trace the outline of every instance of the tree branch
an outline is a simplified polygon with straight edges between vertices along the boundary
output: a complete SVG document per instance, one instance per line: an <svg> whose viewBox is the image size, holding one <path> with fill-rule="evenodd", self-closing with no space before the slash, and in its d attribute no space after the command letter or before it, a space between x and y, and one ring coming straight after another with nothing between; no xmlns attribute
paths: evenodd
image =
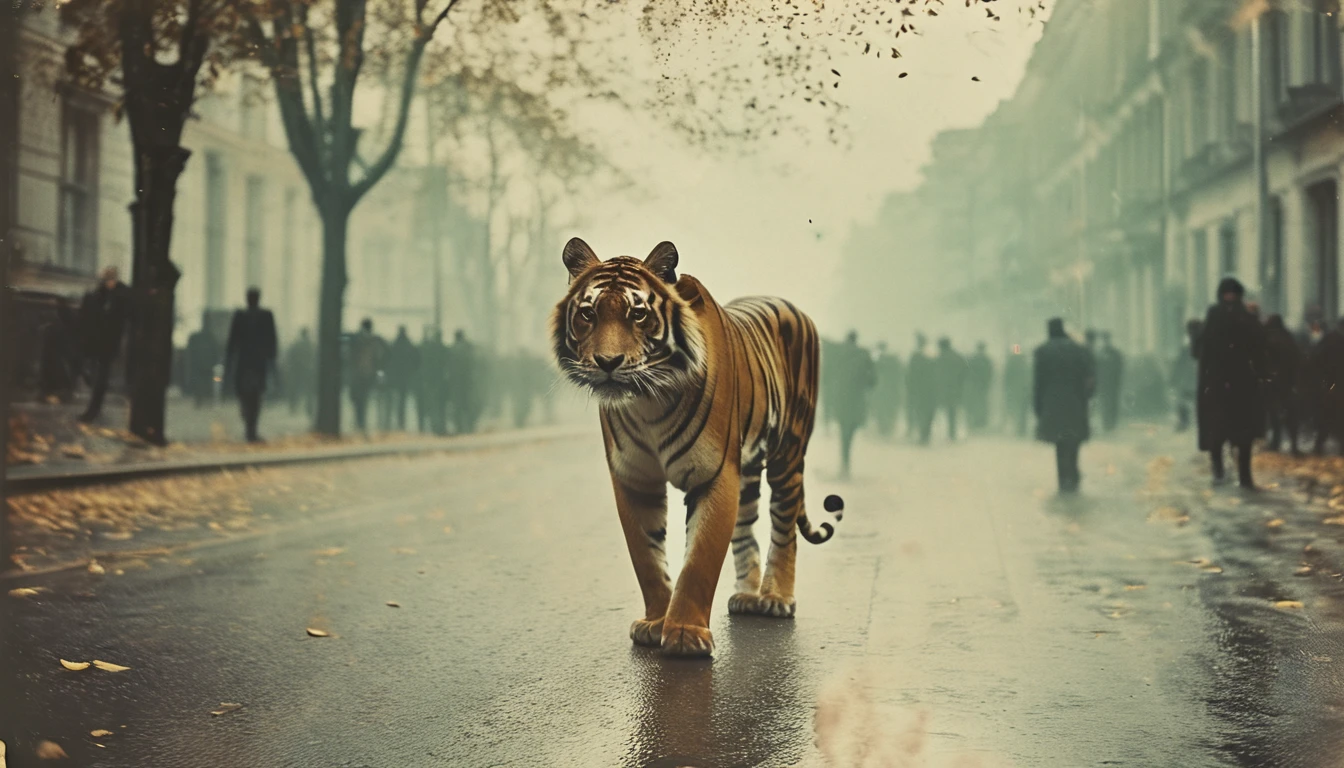
<svg viewBox="0 0 1344 768"><path fill-rule="evenodd" d="M399 99L397 121L387 146L378 158L368 169L363 177L352 186L353 199L357 201L384 176L394 163L401 149L403 143L418 76L420 62L429 38L418 38L413 44L408 56Z"/></svg>
<svg viewBox="0 0 1344 768"><path fill-rule="evenodd" d="M325 153L326 146L326 120L319 85L319 73L314 35L308 19L308 7L306 3L300 3L300 22L304 28L305 45L309 66L309 75L311 95L314 106L313 120L319 146L319 151Z"/></svg>
<svg viewBox="0 0 1344 768"><path fill-rule="evenodd" d="M326 193L327 182L312 125L306 113L297 70L287 77L281 70L284 66L277 43L268 38L257 18L249 13L246 22L246 33L263 63L271 70L277 101L291 151L309 183L313 193ZM277 19L274 23L278 35L281 22Z"/></svg>

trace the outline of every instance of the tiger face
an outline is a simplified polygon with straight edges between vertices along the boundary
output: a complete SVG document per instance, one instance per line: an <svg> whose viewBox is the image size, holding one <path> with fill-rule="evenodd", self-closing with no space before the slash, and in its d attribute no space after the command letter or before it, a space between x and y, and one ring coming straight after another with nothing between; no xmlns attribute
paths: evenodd
<svg viewBox="0 0 1344 768"><path fill-rule="evenodd" d="M622 256L602 262L585 242L575 237L566 244L562 257L571 277L569 291L551 315L554 350L560 367L571 381L595 394L603 403L616 404L643 396L663 398L694 381L703 369L703 334L689 303L677 291L675 269L679 259L674 245L661 242L644 261Z"/></svg>

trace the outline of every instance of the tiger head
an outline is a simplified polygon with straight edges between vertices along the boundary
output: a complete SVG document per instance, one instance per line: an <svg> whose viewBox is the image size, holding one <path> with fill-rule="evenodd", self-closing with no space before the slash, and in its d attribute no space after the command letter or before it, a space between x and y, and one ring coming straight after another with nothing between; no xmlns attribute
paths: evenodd
<svg viewBox="0 0 1344 768"><path fill-rule="evenodd" d="M671 242L659 243L644 261L622 255L603 262L582 239L572 238L563 249L563 261L571 276L569 290L550 317L556 359L569 380L597 395L604 403L617 403L643 396L665 398L696 380L705 369L704 334L689 301L679 293L676 272L678 253Z"/></svg>

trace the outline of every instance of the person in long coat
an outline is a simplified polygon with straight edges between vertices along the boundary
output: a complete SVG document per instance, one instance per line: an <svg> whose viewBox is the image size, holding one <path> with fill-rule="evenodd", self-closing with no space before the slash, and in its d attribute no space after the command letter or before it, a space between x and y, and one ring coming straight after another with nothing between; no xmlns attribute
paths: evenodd
<svg viewBox="0 0 1344 768"><path fill-rule="evenodd" d="M1286 326L1281 315L1274 314L1269 316L1265 324L1265 339L1269 381L1266 390L1266 407L1268 412L1271 434L1268 448L1276 452L1281 449L1283 436L1286 431L1291 452L1298 454L1298 430L1300 411L1299 377L1303 364L1301 351L1296 340Z"/></svg>
<svg viewBox="0 0 1344 768"><path fill-rule="evenodd" d="M1319 409L1314 448L1314 452L1319 455L1324 453L1326 441L1333 436L1344 450L1344 325L1338 325L1323 336L1313 349L1311 367L1317 377L1313 384L1318 388L1317 400Z"/></svg>
<svg viewBox="0 0 1344 768"><path fill-rule="evenodd" d="M958 414L963 405L963 399L968 373L967 359L953 349L951 339L944 337L938 341L939 352L935 360L935 376L938 407L946 412L949 440L956 441Z"/></svg>
<svg viewBox="0 0 1344 768"><path fill-rule="evenodd" d="M900 410L905 382L903 364L899 357L889 351L885 342L880 342L877 346L877 356L874 363L877 382L872 394L872 411L874 425L879 435L885 439L890 439L894 433Z"/></svg>
<svg viewBox="0 0 1344 768"><path fill-rule="evenodd" d="M1102 346L1094 351L1098 378L1098 393L1101 404L1101 418L1103 429L1107 432L1113 431L1118 423L1125 361L1123 354L1111 344L1111 333L1107 331L1099 334Z"/></svg>
<svg viewBox="0 0 1344 768"><path fill-rule="evenodd" d="M1218 302L1209 308L1195 353L1199 360L1197 411L1200 450L1209 451L1214 479L1220 483L1224 477L1223 446L1229 443L1237 449L1239 478L1242 487L1253 488L1251 453L1253 441L1262 434L1266 423L1262 389L1268 373L1262 328L1243 303L1244 287L1234 278L1225 278L1218 287Z"/></svg>
<svg viewBox="0 0 1344 768"><path fill-rule="evenodd" d="M916 345L906 368L906 391L907 435L916 436L920 444L927 445L930 440L932 424L937 409L938 399L938 391L936 358L931 353L926 337L922 334L916 334Z"/></svg>
<svg viewBox="0 0 1344 768"><path fill-rule="evenodd" d="M993 363L987 353L987 346L985 342L978 342L975 354L967 360L965 395L965 408L967 416L968 426L971 430L979 432L987 428L989 422L990 396L994 373Z"/></svg>
<svg viewBox="0 0 1344 768"><path fill-rule="evenodd" d="M1011 433L1024 438L1027 434L1028 417L1031 407L1030 393L1031 373L1027 355L1023 354L1020 346L1014 345L1008 352L1005 358L1003 375L1004 419Z"/></svg>
<svg viewBox="0 0 1344 768"><path fill-rule="evenodd" d="M1062 318L1052 318L1047 325L1048 340L1036 349L1033 356L1033 406L1037 421L1037 439L1055 445L1059 489L1064 494L1078 491L1081 479L1078 463L1081 444L1090 438L1089 403L1096 389L1095 361L1091 352L1066 335Z"/></svg>
<svg viewBox="0 0 1344 768"><path fill-rule="evenodd" d="M79 313L79 321L82 331L85 356L91 369L90 383L92 390L86 410L78 419L89 424L99 416L110 381L111 370L121 351L126 329L131 313L131 289L119 280L119 273L116 267L107 267L102 272L98 286L84 297Z"/></svg>
<svg viewBox="0 0 1344 768"><path fill-rule="evenodd" d="M278 351L277 333L273 313L259 306L260 290L251 287L246 294L247 307L234 313L225 351L226 379L231 377L235 385L245 426L246 438L249 442L260 442L257 427L268 374L272 372Z"/></svg>
<svg viewBox="0 0 1344 768"><path fill-rule="evenodd" d="M851 331L846 336L845 343L831 351L835 358L835 398L836 418L840 430L841 452L841 477L847 480L850 476L852 446L856 431L867 421L869 392L876 383L875 367L868 351L857 344L857 332Z"/></svg>

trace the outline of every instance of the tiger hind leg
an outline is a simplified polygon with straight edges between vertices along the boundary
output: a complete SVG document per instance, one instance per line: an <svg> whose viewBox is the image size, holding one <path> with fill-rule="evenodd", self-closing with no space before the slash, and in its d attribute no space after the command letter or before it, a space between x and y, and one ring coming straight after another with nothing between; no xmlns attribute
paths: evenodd
<svg viewBox="0 0 1344 768"><path fill-rule="evenodd" d="M797 543L797 519L803 508L803 488L801 451L795 461L771 461L769 466L771 543L759 592L753 595L735 594L736 606L730 601L730 612L760 615L780 618L792 618L797 610L794 592Z"/></svg>
<svg viewBox="0 0 1344 768"><path fill-rule="evenodd" d="M761 490L761 478L764 468L762 462L756 461L743 468L741 481L738 512L731 547L735 565L736 583L735 593L729 600L730 613L750 612L739 610L743 604L754 600L758 597L761 583L760 549L752 529L757 520Z"/></svg>

